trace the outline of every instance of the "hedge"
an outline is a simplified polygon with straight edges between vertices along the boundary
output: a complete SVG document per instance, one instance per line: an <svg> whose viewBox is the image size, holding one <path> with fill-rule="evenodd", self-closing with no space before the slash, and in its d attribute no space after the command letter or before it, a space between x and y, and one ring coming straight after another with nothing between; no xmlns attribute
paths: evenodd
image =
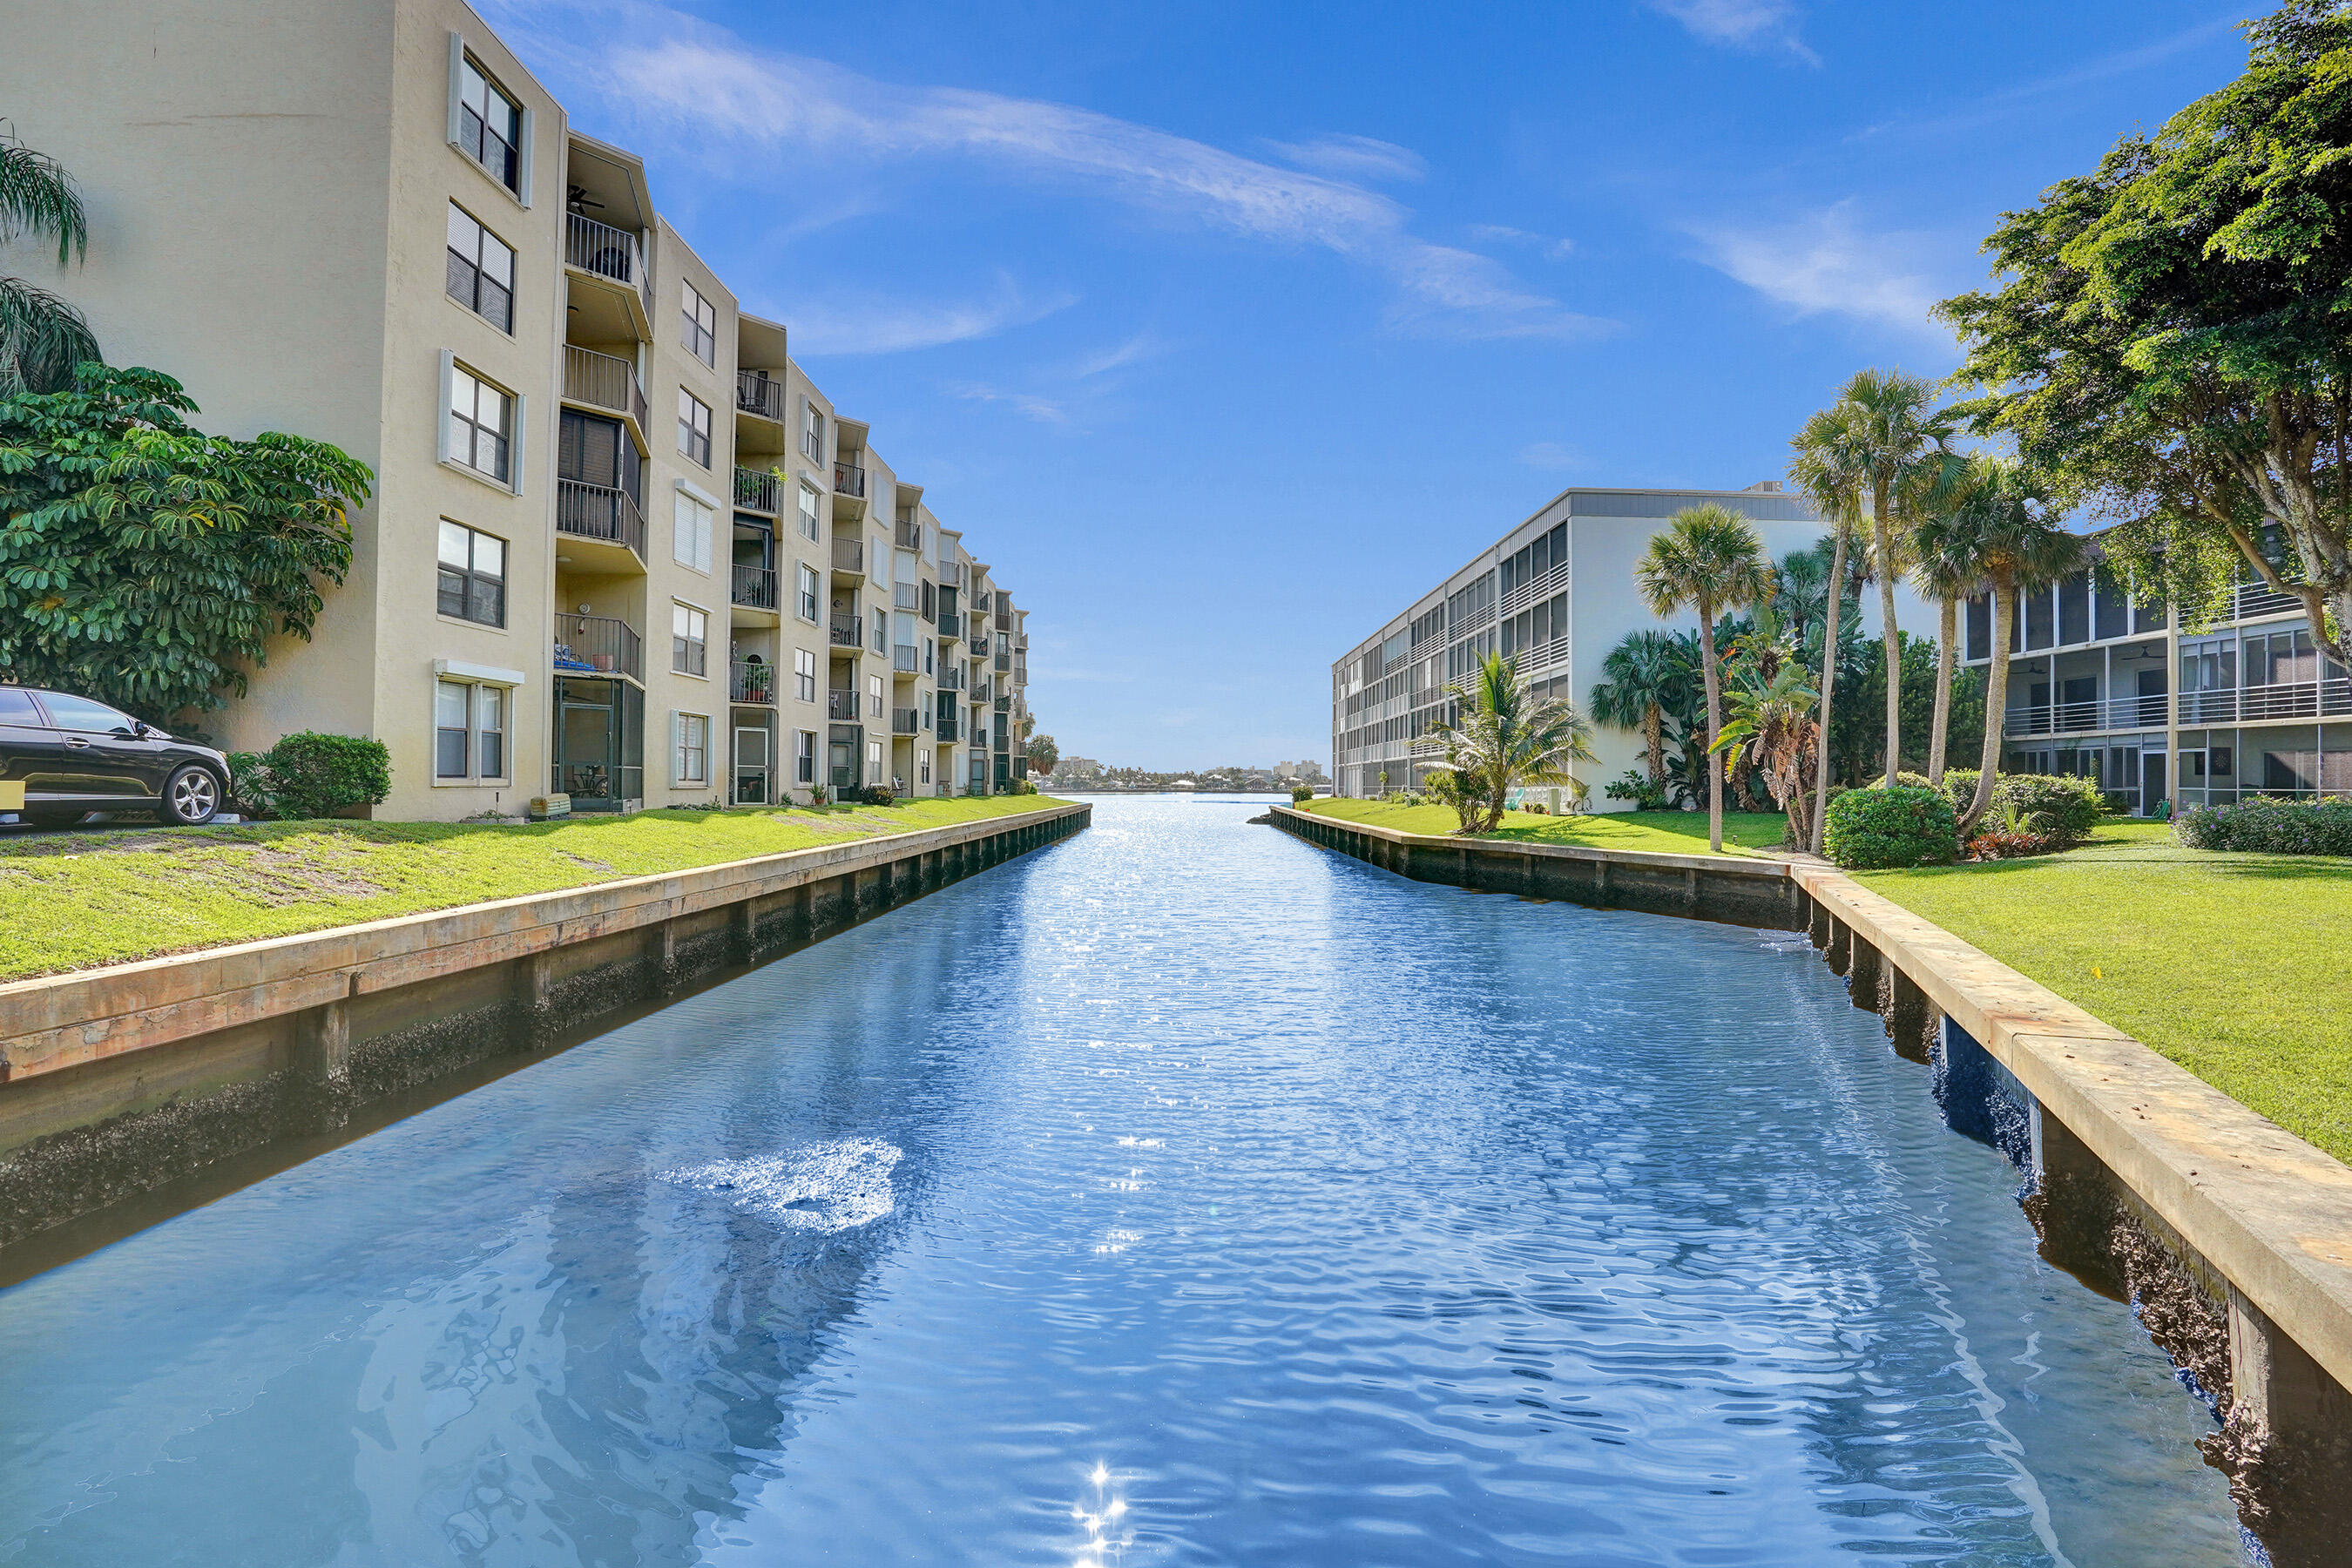
<svg viewBox="0 0 2352 1568"><path fill-rule="evenodd" d="M389 752L382 742L365 738L306 731L283 736L267 754L238 753L232 757L233 789L239 804L255 814L287 819L330 817L352 806L379 805L391 792Z"/></svg>
<svg viewBox="0 0 2352 1568"><path fill-rule="evenodd" d="M2352 857L2352 799L2335 797L2309 802L2254 798L2232 805L2198 806L2183 811L2175 823L2175 836L2180 844L2200 849L2343 857Z"/></svg>
<svg viewBox="0 0 2352 1568"><path fill-rule="evenodd" d="M1942 792L1930 788L1899 785L1847 790L1831 800L1824 821L1823 847L1829 858L1843 868L1869 869L1950 863L1957 854L1957 820L1950 802Z"/></svg>

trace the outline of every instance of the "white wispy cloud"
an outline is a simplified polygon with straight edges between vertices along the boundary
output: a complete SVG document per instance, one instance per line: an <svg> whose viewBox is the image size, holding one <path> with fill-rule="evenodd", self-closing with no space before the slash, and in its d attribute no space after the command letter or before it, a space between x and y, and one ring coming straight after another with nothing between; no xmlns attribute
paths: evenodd
<svg viewBox="0 0 2352 1568"><path fill-rule="evenodd" d="M1351 134L1329 134L1297 142L1267 141L1261 143L1278 159L1292 165L1344 179L1419 181L1425 177L1428 166L1421 155L1405 147L1374 138Z"/></svg>
<svg viewBox="0 0 2352 1568"><path fill-rule="evenodd" d="M949 383L941 388L950 395L968 400L1005 405L1036 422L1057 425L1068 424L1069 411L1060 403L1044 396L980 383Z"/></svg>
<svg viewBox="0 0 2352 1568"><path fill-rule="evenodd" d="M793 353L815 358L836 354L898 353L982 338L1042 319L1076 302L1076 296L1064 294L1038 300L1025 299L1009 279L1003 279L993 295L984 299L942 302L910 301L852 294L796 296L790 306ZM775 302L762 300L755 309L756 313L782 315Z"/></svg>
<svg viewBox="0 0 2352 1568"><path fill-rule="evenodd" d="M1344 178L1286 168L1086 109L974 89L890 84L813 58L761 48L679 12L647 5L554 8L551 0L509 0L497 10L531 36L531 48L562 57L576 74L603 83L613 105L708 159L770 158L785 169L816 159L870 164L963 159L1006 174L1104 196L1164 222L1210 226L1261 241L1330 251L1387 277L1397 291L1388 320L1401 329L1460 338L1583 338L1608 325L1518 283L1493 258L1428 242L1411 232L1412 212L1388 196ZM1412 154L1367 138L1327 138L1299 145L1395 174ZM632 38L659 40L622 49L602 47L610 34L624 28Z"/></svg>
<svg viewBox="0 0 2352 1568"><path fill-rule="evenodd" d="M1948 337L1928 316L1928 310L1948 290L1938 287L1926 262L1927 243L1923 236L1897 232L1866 233L1855 220L1851 203L1843 203L1779 226L1694 227L1708 264L1801 316L1827 313L1847 316L1926 336Z"/></svg>
<svg viewBox="0 0 2352 1568"><path fill-rule="evenodd" d="M1086 356L1071 368L1070 374L1076 378L1089 379L1153 358L1167 351L1169 344L1156 333L1147 329L1132 335L1120 343L1094 354Z"/></svg>
<svg viewBox="0 0 2352 1568"><path fill-rule="evenodd" d="M1475 237L1491 242L1515 244L1534 247L1549 260L1564 260L1574 252L1575 244L1572 239L1544 235L1505 225L1480 224L1472 226L1468 232Z"/></svg>
<svg viewBox="0 0 2352 1568"><path fill-rule="evenodd" d="M1545 440L1533 443L1522 448L1517 455L1520 463L1541 470L1553 471L1569 471L1589 466L1590 458L1579 449L1558 441Z"/></svg>
<svg viewBox="0 0 2352 1568"><path fill-rule="evenodd" d="M1741 47L1784 47L1811 63L1819 64L1818 57L1800 40L1796 29L1798 12L1792 0L1647 0L1652 8L1677 21L1694 36L1706 42Z"/></svg>

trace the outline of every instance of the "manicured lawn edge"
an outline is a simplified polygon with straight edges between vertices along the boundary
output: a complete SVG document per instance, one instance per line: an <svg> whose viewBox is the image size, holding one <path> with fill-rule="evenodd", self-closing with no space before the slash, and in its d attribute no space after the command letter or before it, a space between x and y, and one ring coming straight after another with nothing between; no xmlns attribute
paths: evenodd
<svg viewBox="0 0 2352 1568"><path fill-rule="evenodd" d="M1641 812L1559 816L1509 812L1498 831L1478 837L1494 841L1577 845L1593 848L1674 854L1707 855L1708 819L1705 813ZM1460 826L1452 810L1441 805L1406 805L1395 802L1326 797L1301 804L1297 809L1341 820L1429 836L1453 836ZM1724 853L1727 856L1776 856L1786 821L1781 814L1726 814Z"/></svg>

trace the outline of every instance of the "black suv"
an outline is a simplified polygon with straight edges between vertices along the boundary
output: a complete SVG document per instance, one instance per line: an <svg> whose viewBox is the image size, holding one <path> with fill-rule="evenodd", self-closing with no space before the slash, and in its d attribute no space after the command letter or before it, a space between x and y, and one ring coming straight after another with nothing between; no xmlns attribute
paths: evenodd
<svg viewBox="0 0 2352 1568"><path fill-rule="evenodd" d="M227 795L229 769L223 752L184 741L89 699L43 689L0 685L0 816L13 811L41 826L72 825L92 810L152 809L165 822L193 826L211 820Z"/></svg>

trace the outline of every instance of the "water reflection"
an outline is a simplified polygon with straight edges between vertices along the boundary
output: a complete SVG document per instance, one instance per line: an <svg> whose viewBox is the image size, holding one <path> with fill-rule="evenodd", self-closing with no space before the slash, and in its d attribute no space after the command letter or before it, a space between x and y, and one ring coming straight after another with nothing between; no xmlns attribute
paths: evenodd
<svg viewBox="0 0 2352 1568"><path fill-rule="evenodd" d="M2120 1308L2040 1264L2001 1160L1937 1124L1927 1089L1801 942L1412 885L1200 805L1105 801L1094 828L0 1295L0 1562L47 1564L1133 1563L2242 1563L2221 1484L2189 1446L2205 1421Z"/></svg>

